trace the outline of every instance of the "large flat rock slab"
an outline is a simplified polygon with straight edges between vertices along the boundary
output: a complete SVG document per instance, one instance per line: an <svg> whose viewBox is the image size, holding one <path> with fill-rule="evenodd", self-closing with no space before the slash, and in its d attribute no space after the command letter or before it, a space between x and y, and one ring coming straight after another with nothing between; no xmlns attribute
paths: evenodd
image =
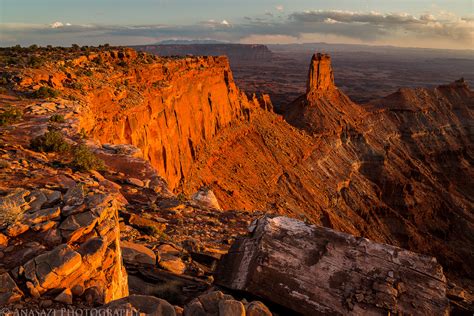
<svg viewBox="0 0 474 316"><path fill-rule="evenodd" d="M252 234L248 237L238 239L220 263L216 279L217 283L231 289L247 292L295 311L307 315L386 315L388 311L406 314L446 315L448 311L448 300L446 296L446 281L442 268L434 258L421 255L393 246L376 243L364 238L359 238L326 228L309 225L303 222L285 217L264 217L251 226Z"/></svg>

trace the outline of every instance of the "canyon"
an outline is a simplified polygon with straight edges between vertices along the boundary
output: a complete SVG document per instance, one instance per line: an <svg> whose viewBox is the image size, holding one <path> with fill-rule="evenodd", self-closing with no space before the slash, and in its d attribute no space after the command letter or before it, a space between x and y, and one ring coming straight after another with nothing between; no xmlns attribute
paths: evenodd
<svg viewBox="0 0 474 316"><path fill-rule="evenodd" d="M305 92L307 77L308 62L315 52L327 53L332 57L332 65L336 74L335 81L337 87L358 104L363 104L390 94L402 87L434 88L441 84L451 82L462 77L472 83L474 79L474 59L470 50L444 50L341 44L318 43L265 45L267 48L256 48L264 45L234 45L219 44L207 45L191 43L176 45L169 43L165 45L146 45L135 48L152 54L164 56L209 55L227 55L237 85L250 96L254 93L264 93L269 95L276 109L292 102ZM271 52L260 59L262 50Z"/></svg>
<svg viewBox="0 0 474 316"><path fill-rule="evenodd" d="M224 57L157 57L127 48L94 50L85 54L79 51L59 52L43 52L48 58L41 67L6 67L2 69L8 92L16 97L3 97L2 103L31 107L28 101L17 96L27 96L45 85L59 92L66 107L67 128L63 129L72 142L78 142L76 133L87 135L86 143L107 164L106 178L82 176L73 180L88 183L100 182L103 190L89 189L99 195L106 188L119 190L128 209L120 213L127 225L139 227L137 216L145 218L152 207L161 208L160 203L176 203L175 207L204 195L213 203L198 207L194 204L192 213L207 212L206 217L217 217L221 223L228 221L214 238L202 234L208 248L229 249L215 240L232 232L232 238L245 232L245 226L262 214L277 214L433 257L440 263L449 281L471 293L474 271L472 267L474 242L472 147L472 113L474 94L463 79L435 88L402 88L386 97L361 104L355 103L336 86L330 55L314 54L310 62L305 93L290 103L280 105L276 114L270 98L267 94L248 95L236 86L228 59ZM48 120L43 102L29 120L3 135L5 153L14 150L31 155L26 149L30 138L45 132ZM176 243L182 242L177 223L169 215L167 234L175 233ZM138 268L129 287L139 287L146 273ZM9 176L1 191L9 192L6 187L23 187L17 178ZM87 236L79 244L66 240L66 247L79 248L90 239L98 236ZM56 188L65 195L75 184ZM57 227L68 227L61 220L70 221L63 214ZM169 206L162 208L174 215L176 210ZM55 251L52 245L46 245L47 251ZM193 303L194 309L206 299ZM106 181L121 183L118 187Z"/></svg>

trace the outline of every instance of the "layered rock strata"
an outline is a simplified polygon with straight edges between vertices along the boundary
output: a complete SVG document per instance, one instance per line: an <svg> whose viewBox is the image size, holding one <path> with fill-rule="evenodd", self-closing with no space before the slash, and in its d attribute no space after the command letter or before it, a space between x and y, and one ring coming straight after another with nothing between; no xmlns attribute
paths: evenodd
<svg viewBox="0 0 474 316"><path fill-rule="evenodd" d="M48 292L67 289L79 297L93 292L95 303L105 303L128 295L127 274L123 265L120 247L120 236L117 210L122 205L113 194L88 193L83 191L87 188L72 183L67 190L60 188L52 190L47 188L32 190L18 188L7 191L5 196L0 198L2 216L10 214L10 218L2 222L1 235L4 241L0 247L2 277L2 291L8 289L1 296L0 305L13 303L25 297L39 298Z"/></svg>
<svg viewBox="0 0 474 316"><path fill-rule="evenodd" d="M363 238L357 238L325 228L313 226L287 217L264 217L252 225L252 235L238 240L221 262L217 274L217 283L234 290L245 291L273 302L305 315L383 315L387 313L448 315L448 300L446 296L446 281L442 268L434 258L422 256L396 247L375 243Z"/></svg>
<svg viewBox="0 0 474 316"><path fill-rule="evenodd" d="M159 174L167 180L170 189L180 188L187 178L201 148L223 129L242 120L249 120L251 108L255 107L254 102L250 102L244 94L240 92L234 83L228 61L225 57L191 57L175 59L155 59L149 64L142 62L133 50L126 50L122 59L112 52L101 54L97 57L89 56L89 60L101 59L105 63L110 63L115 67L113 76L96 74L91 81L87 80L86 97L87 106L80 113L80 127L101 143L131 144L141 149L144 158L150 161ZM127 67L114 66L121 61L126 61ZM87 62L82 67L88 67Z"/></svg>
<svg viewBox="0 0 474 316"><path fill-rule="evenodd" d="M472 126L474 95L465 82L460 81L433 89L402 89L387 98L364 105L355 104L333 85L327 57L315 56L311 63L308 81L313 83L307 93L288 106L284 119L306 135L277 120L272 113L267 112L255 115L253 121L222 132L200 157L190 182L196 185L201 181L213 184L213 190L222 207L276 210L281 213L358 236L435 256L449 274L462 275L461 280L472 279L474 271L468 263L473 260L471 250L474 245L472 234L464 234L474 229L473 206Z"/></svg>

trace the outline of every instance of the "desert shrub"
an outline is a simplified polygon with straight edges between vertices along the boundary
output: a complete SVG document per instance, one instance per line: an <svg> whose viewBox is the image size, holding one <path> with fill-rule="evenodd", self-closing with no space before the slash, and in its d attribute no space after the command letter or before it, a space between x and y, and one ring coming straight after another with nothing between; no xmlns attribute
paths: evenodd
<svg viewBox="0 0 474 316"><path fill-rule="evenodd" d="M11 124L18 121L22 118L23 114L21 110L16 108L10 107L5 108L0 114L0 126Z"/></svg>
<svg viewBox="0 0 474 316"><path fill-rule="evenodd" d="M71 162L68 164L73 168L81 171L98 170L105 170L105 165L104 161L96 156L86 145L82 144L73 147L68 143L66 141L62 133L56 130L51 130L31 140L30 147L33 150L41 152L53 152L66 154L66 156L71 158Z"/></svg>
<svg viewBox="0 0 474 316"><path fill-rule="evenodd" d="M70 95L65 96L65 98L72 101L76 101L80 99L79 98L73 94L68 94Z"/></svg>
<svg viewBox="0 0 474 316"><path fill-rule="evenodd" d="M80 82L74 81L76 82L73 82L66 84L67 87L75 90L78 90L82 92L84 91L84 84Z"/></svg>
<svg viewBox="0 0 474 316"><path fill-rule="evenodd" d="M170 240L169 236L165 233L165 231L161 229L156 226L152 225L147 225L149 226L144 226L140 227L140 230L144 233L150 236L158 237L161 240Z"/></svg>
<svg viewBox="0 0 474 316"><path fill-rule="evenodd" d="M118 66L123 67L127 67L128 66L127 62L123 61L121 61L117 63Z"/></svg>
<svg viewBox="0 0 474 316"><path fill-rule="evenodd" d="M49 87L43 86L34 92L32 96L35 98L53 98L58 96L59 94L59 92L58 91L51 88Z"/></svg>
<svg viewBox="0 0 474 316"><path fill-rule="evenodd" d="M87 137L87 133L85 129L83 128L82 127L79 133L78 132L78 137L81 139L86 139Z"/></svg>
<svg viewBox="0 0 474 316"><path fill-rule="evenodd" d="M41 67L45 62L45 59L41 57L37 56L31 56L28 61L28 64L30 67L37 68Z"/></svg>
<svg viewBox="0 0 474 316"><path fill-rule="evenodd" d="M0 159L0 169L5 169L10 167L10 163L6 160L2 159Z"/></svg>
<svg viewBox="0 0 474 316"><path fill-rule="evenodd" d="M155 226L142 226L140 230L144 233L150 236L160 236L163 232Z"/></svg>
<svg viewBox="0 0 474 316"><path fill-rule="evenodd" d="M105 164L103 160L99 158L84 144L80 144L73 149L73 159L70 165L74 168L82 171L97 170L105 170Z"/></svg>
<svg viewBox="0 0 474 316"><path fill-rule="evenodd" d="M103 59L99 56L95 57L92 61L94 63L98 65L103 65L104 63Z"/></svg>
<svg viewBox="0 0 474 316"><path fill-rule="evenodd" d="M30 143L30 149L40 152L53 152L64 153L70 151L71 147L69 143L67 143L63 135L60 131L51 130L40 136L33 138Z"/></svg>
<svg viewBox="0 0 474 316"><path fill-rule="evenodd" d="M21 206L17 204L13 201L8 199L6 199L1 202L0 203L0 224L5 224L10 225L16 222L24 212L21 208Z"/></svg>
<svg viewBox="0 0 474 316"><path fill-rule="evenodd" d="M78 69L80 70L76 71L76 75L79 76L87 76L89 77L93 75L93 71L89 69Z"/></svg>
<svg viewBox="0 0 474 316"><path fill-rule="evenodd" d="M60 123L64 123L65 122L65 118L64 115L59 114L56 114L52 115L49 119L50 122Z"/></svg>
<svg viewBox="0 0 474 316"><path fill-rule="evenodd" d="M177 199L181 202L185 202L186 201L186 197L184 193L180 193L177 195Z"/></svg>
<svg viewBox="0 0 474 316"><path fill-rule="evenodd" d="M22 63L22 59L21 57L11 56L6 60L6 63L9 65L18 65Z"/></svg>

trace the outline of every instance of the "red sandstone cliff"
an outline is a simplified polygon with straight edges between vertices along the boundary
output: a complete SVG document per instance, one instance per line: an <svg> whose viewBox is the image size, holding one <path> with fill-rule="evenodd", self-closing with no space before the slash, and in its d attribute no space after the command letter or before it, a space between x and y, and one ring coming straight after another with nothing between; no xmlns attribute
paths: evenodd
<svg viewBox="0 0 474 316"><path fill-rule="evenodd" d="M103 74L99 73L90 78L85 78L85 100L87 104L80 116L80 126L95 139L103 143L125 143L132 144L140 148L144 155L167 181L171 189L178 188L187 177L198 151L222 129L241 120L248 120L251 108L256 107L253 102L249 102L244 94L235 86L227 59L223 57L204 57L169 59L154 59L150 64L141 62L134 51L127 50L123 59L127 62L125 67L115 66L121 59L113 53L103 53L98 57L115 68L113 73ZM88 58L92 60L97 57Z"/></svg>
<svg viewBox="0 0 474 316"><path fill-rule="evenodd" d="M334 77L331 65L331 59L329 55L321 54L319 53L312 56L307 83L307 94L324 92L335 89L334 82Z"/></svg>

